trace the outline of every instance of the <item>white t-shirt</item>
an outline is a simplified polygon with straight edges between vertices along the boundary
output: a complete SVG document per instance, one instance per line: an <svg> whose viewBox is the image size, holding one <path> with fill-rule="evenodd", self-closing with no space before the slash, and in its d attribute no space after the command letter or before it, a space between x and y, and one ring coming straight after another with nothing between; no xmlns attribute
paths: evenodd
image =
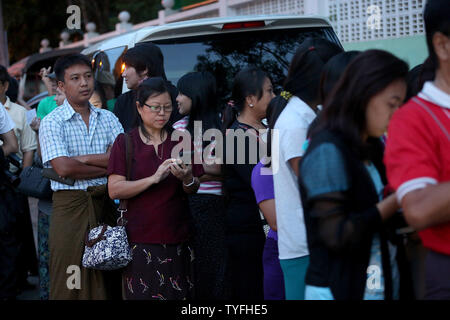
<svg viewBox="0 0 450 320"><path fill-rule="evenodd" d="M0 134L3 134L8 132L13 129L14 129L15 126L14 123L8 114L4 106L0 102Z"/></svg>
<svg viewBox="0 0 450 320"><path fill-rule="evenodd" d="M273 174L274 182L276 213L278 237L279 259L292 259L302 257L309 254L307 244L302 205L299 191L298 180L289 163L290 159L300 157L304 154L303 145L306 140L307 131L309 126L316 116L313 110L305 103L297 97L293 96L279 117L274 128L278 130L279 137L278 141L279 145L279 153L274 145L277 142L275 138L272 143L273 157L273 161L278 161L279 167Z"/></svg>

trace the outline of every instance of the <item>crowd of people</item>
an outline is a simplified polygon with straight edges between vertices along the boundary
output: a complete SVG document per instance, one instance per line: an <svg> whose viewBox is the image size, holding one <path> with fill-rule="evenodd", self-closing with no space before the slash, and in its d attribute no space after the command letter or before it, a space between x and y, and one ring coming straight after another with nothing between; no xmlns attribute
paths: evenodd
<svg viewBox="0 0 450 320"><path fill-rule="evenodd" d="M42 76L50 95L39 104L36 119L28 126L24 108L11 102L7 96L8 80L6 69L0 68L0 157L2 168L14 152L22 159L23 167L35 166L53 169L52 199L39 199L38 244L40 299L211 300L359 300L450 299L450 93L450 8L444 0L427 0L424 17L429 58L410 72L407 63L390 53L378 50L344 52L340 46L321 38L309 38L300 43L292 59L282 91L276 96L269 74L260 66L245 66L235 75L229 104L220 107L215 76L207 71L185 73L175 85L166 79L162 52L155 43L141 43L125 52L123 76L129 91L114 98L114 81L106 74L94 73L90 59L78 53L59 58L52 69L43 69ZM0 198L0 299L15 298L19 282L24 280L25 235L21 235L26 197L4 182ZM125 206L126 231L133 258L124 269L106 272L81 266L87 232L101 223L116 224L118 203ZM75 288L68 285L68 266L80 267L80 285ZM208 132L218 132L221 138L204 139ZM236 132L246 133L242 142ZM193 137L186 145L185 136Z"/></svg>

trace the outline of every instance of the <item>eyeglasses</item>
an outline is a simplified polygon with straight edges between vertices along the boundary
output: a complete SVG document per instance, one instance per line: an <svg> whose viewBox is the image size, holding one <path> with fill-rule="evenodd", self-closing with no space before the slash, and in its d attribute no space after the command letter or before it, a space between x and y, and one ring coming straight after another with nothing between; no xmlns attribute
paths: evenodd
<svg viewBox="0 0 450 320"><path fill-rule="evenodd" d="M159 113L163 109L165 113L168 113L172 111L173 110L172 106L163 106L165 107L159 106L152 106L144 103L144 105L148 107L152 112Z"/></svg>

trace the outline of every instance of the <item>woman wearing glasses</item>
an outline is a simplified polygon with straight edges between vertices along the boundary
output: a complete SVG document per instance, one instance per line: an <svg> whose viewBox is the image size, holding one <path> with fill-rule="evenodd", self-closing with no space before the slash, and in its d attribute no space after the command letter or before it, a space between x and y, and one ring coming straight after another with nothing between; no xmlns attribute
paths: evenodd
<svg viewBox="0 0 450 320"><path fill-rule="evenodd" d="M125 269L123 275L123 286L126 300L142 299L179 300L191 297L193 288L192 265L195 256L189 243L190 233L190 217L186 194L197 193L199 185L199 177L204 173L202 165L186 165L179 159L172 157L172 151L179 142L170 140L172 131L168 122L173 108L170 95L165 82L162 78L149 78L138 86L136 106L138 114L138 127L129 132L132 147L131 178L127 182L126 147L126 138L124 134L118 136L112 148L108 169L108 186L109 194L112 199L128 199L126 218L128 239L133 251L133 259Z"/></svg>

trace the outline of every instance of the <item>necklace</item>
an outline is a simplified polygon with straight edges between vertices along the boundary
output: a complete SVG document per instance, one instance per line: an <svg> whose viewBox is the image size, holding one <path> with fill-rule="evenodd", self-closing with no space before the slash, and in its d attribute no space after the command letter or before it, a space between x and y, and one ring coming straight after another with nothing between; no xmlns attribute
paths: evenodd
<svg viewBox="0 0 450 320"><path fill-rule="evenodd" d="M256 130L263 129L265 129L265 126L260 122L246 121L246 119L242 119L242 116L240 120L238 116L236 116L236 119L238 122L248 126ZM260 127L263 126L263 128Z"/></svg>
<svg viewBox="0 0 450 320"><path fill-rule="evenodd" d="M159 144L157 145L153 144L155 151L156 156L161 160L162 160L164 152L164 140L163 138L165 137L161 137L161 143L160 141L161 147L161 151L159 155L158 154L158 148ZM150 142L150 140L147 140L147 142Z"/></svg>
<svg viewBox="0 0 450 320"><path fill-rule="evenodd" d="M158 145L154 144L151 144L151 142L152 140L148 138L142 134L142 135L145 139L145 144L147 145L151 145L154 147L155 153L158 159L162 160L164 153L164 133L163 131L161 138L161 143L160 141L161 147L161 152L159 156L158 153L158 149L159 143ZM142 133L140 127L139 130L140 134Z"/></svg>
<svg viewBox="0 0 450 320"><path fill-rule="evenodd" d="M152 140L146 139L146 144L148 145L152 145L154 147L155 153L158 159L159 158L161 161L163 156L164 150L164 144L162 140L161 142L161 152L159 156L158 153L158 149L159 143L158 145L152 144L150 144L150 141Z"/></svg>
<svg viewBox="0 0 450 320"><path fill-rule="evenodd" d="M156 147L155 152L157 156L160 160L162 160L164 149L164 145L162 141L161 143L162 147L161 148L161 152L159 156L157 151L158 147Z"/></svg>

